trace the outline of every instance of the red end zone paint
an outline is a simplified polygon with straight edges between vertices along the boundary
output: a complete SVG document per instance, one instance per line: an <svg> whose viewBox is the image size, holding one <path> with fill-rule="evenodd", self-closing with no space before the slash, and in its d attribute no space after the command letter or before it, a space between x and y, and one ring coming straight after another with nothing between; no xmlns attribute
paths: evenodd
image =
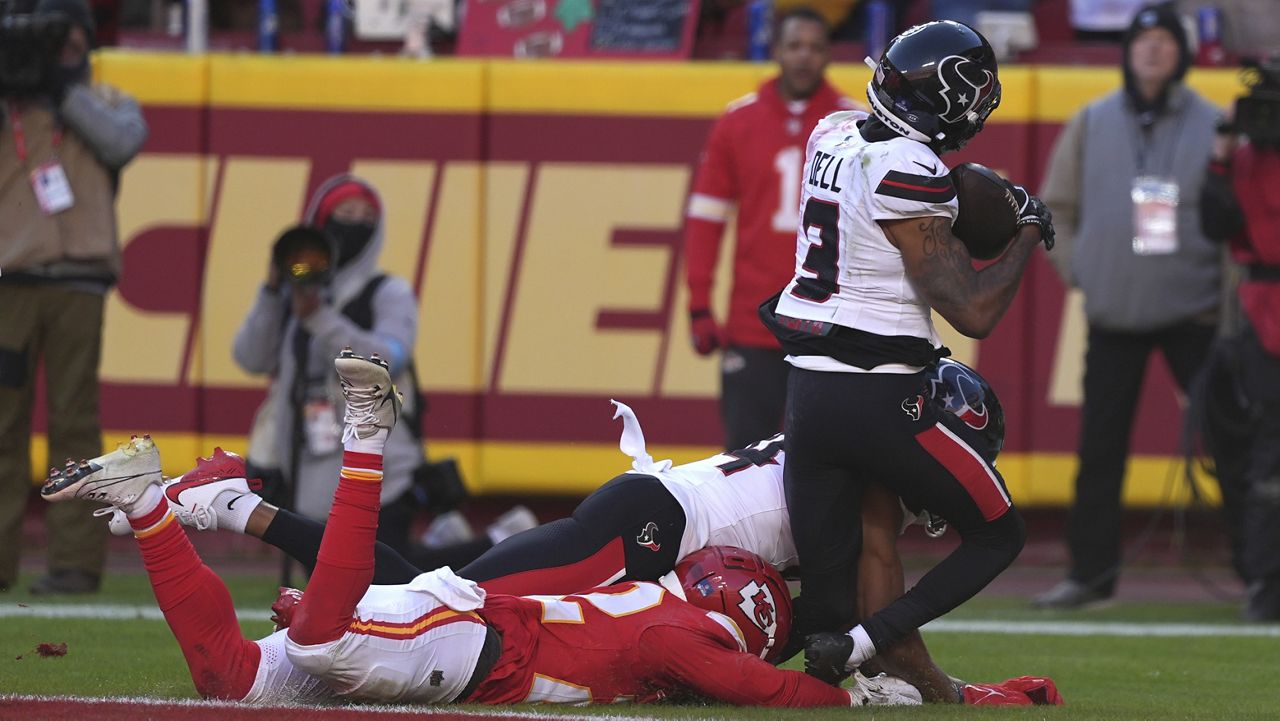
<svg viewBox="0 0 1280 721"><path fill-rule="evenodd" d="M499 709L464 710L447 707L417 706L363 706L325 707L303 706L253 706L226 702L189 700L181 701L142 698L113 698L0 696L0 719L40 719L44 721L138 721L144 719L161 719L165 721L226 721L255 720L269 717L275 721L372 721L384 719L417 719L428 718L440 721L510 721L514 719L536 719L579 721L585 716ZM624 721L657 721L647 716L618 716L610 714L609 718Z"/></svg>

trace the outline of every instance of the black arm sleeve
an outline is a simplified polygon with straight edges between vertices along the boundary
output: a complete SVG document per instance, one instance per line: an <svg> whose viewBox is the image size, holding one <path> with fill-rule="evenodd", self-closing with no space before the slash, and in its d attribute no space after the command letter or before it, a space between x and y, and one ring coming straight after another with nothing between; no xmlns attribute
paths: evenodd
<svg viewBox="0 0 1280 721"><path fill-rule="evenodd" d="M1206 237L1216 241L1223 241L1240 233L1244 228L1244 217L1236 198L1232 186L1229 168L1213 162L1207 171L1200 198L1201 208L1201 228Z"/></svg>
<svg viewBox="0 0 1280 721"><path fill-rule="evenodd" d="M277 510L276 515L261 537L263 541L278 548L303 565L309 574L314 570L316 559L324 532L325 525L282 508ZM375 565L373 585L391 585L407 583L423 572L383 542L375 545Z"/></svg>

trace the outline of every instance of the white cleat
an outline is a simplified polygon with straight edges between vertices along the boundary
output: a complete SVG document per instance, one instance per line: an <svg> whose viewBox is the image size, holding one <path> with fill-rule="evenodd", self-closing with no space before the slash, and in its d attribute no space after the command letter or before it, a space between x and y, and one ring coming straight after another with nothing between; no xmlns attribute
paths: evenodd
<svg viewBox="0 0 1280 721"><path fill-rule="evenodd" d="M855 670L853 684L846 689L854 699L854 705L922 705L922 695L913 685L899 678L882 673L870 678Z"/></svg>
<svg viewBox="0 0 1280 721"><path fill-rule="evenodd" d="M462 513L456 510L452 510L442 514L433 519L419 540L422 545L431 548L437 548L464 543L474 540L476 534L469 522Z"/></svg>
<svg viewBox="0 0 1280 721"><path fill-rule="evenodd" d="M375 354L367 359L357 355L348 347L342 350L335 359L335 368L341 381L341 387L346 403L343 437L344 443L354 437L366 440L381 430L389 432L395 426L402 407L402 399L392 383L388 364Z"/></svg>
<svg viewBox="0 0 1280 721"><path fill-rule="evenodd" d="M230 491L237 497L261 489L261 480L246 478L245 460L237 454L224 451L218 446L209 458L198 457L196 467L181 476L164 481L162 488L166 502L181 524L200 530L218 530L218 519L215 501L223 492ZM112 514L108 525L112 534L122 536L132 534L132 529L125 514L118 509L106 508L95 511L95 515ZM233 505L237 500L233 497L228 503Z"/></svg>
<svg viewBox="0 0 1280 721"><path fill-rule="evenodd" d="M514 535L538 526L538 520L531 510L522 505L517 505L500 516L491 524L487 528L487 535L495 545Z"/></svg>
<svg viewBox="0 0 1280 721"><path fill-rule="evenodd" d="M53 469L41 489L41 494L47 501L56 502L76 498L98 501L129 511L149 486L162 481L160 455L150 436L134 437L126 443L120 444L116 450L88 461L75 462L69 459L63 469Z"/></svg>

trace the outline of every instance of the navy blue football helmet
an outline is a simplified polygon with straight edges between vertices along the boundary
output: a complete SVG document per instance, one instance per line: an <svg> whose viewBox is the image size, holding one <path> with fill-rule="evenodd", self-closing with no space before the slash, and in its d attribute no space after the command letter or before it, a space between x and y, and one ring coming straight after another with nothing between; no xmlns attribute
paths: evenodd
<svg viewBox="0 0 1280 721"><path fill-rule="evenodd" d="M961 23L945 20L921 24L905 31L890 41L878 63L867 58L875 73L867 88L867 96L874 114L884 124L901 135L926 144L939 153L958 149L981 130L986 119L999 104L1001 93L996 57L987 40L975 30Z"/></svg>
<svg viewBox="0 0 1280 721"><path fill-rule="evenodd" d="M993 463L1003 447L1005 432L1005 417L999 400L991 386L973 369L961 362L944 358L927 371L928 394L931 401L938 407L956 416L967 425L979 432L986 443L984 448L976 449L983 454L987 461Z"/></svg>

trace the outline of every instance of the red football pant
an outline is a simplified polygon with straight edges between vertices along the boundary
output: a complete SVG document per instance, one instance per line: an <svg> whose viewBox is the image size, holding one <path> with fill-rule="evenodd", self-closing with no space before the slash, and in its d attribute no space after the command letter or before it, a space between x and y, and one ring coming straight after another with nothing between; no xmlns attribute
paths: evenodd
<svg viewBox="0 0 1280 721"><path fill-rule="evenodd" d="M382 455L344 451L342 472L317 556L316 566L288 630L289 638L296 643L307 646L331 642L340 638L351 624L357 604L370 587L374 573L374 549L378 524L382 470Z"/></svg>
<svg viewBox="0 0 1280 721"><path fill-rule="evenodd" d="M230 595L221 579L203 563L181 527L168 509L167 503L162 502L151 514L130 521L138 535L138 544L159 606L184 655L197 691L205 698L241 700L251 691L260 661L261 649L255 642L243 638Z"/></svg>

